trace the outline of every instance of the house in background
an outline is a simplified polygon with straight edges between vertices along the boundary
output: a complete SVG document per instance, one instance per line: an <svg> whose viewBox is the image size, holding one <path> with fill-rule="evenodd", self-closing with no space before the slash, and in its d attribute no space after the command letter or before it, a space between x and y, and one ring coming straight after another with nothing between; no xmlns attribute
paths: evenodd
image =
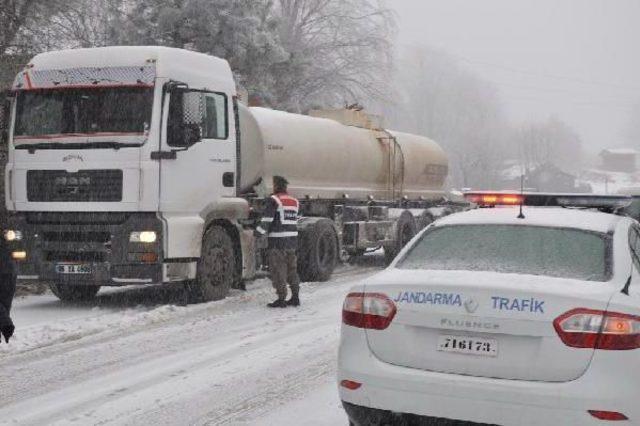
<svg viewBox="0 0 640 426"><path fill-rule="evenodd" d="M564 171L552 163L549 162L538 165L526 171L516 160L510 160L503 163L503 169L501 173L502 179L497 189L506 190L520 190L522 183L524 184L524 190L538 192L579 193L589 193L593 191L589 184L582 182L576 176ZM524 173L524 182L520 181Z"/></svg>
<svg viewBox="0 0 640 426"><path fill-rule="evenodd" d="M544 163L529 172L525 177L526 186L531 188L536 191L543 192L578 193L587 193L591 192L591 188L588 184L580 183L576 176L562 170L552 163Z"/></svg>
<svg viewBox="0 0 640 426"><path fill-rule="evenodd" d="M606 149L600 152L600 156L602 160L602 169L609 171L631 173L637 171L637 158L640 152L634 149L628 148L618 148L616 149Z"/></svg>

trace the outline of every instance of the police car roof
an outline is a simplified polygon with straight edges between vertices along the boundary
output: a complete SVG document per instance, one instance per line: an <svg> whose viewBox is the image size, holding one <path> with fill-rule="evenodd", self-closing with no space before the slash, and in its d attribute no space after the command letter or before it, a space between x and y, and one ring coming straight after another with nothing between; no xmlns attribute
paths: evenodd
<svg viewBox="0 0 640 426"><path fill-rule="evenodd" d="M578 229L604 233L614 230L617 224L622 220L631 220L621 216L590 210L583 210L572 208L546 207L523 207L524 219L518 219L519 207L498 207L494 208L481 208L447 216L436 222L438 226L452 225L497 224L528 226L540 226Z"/></svg>

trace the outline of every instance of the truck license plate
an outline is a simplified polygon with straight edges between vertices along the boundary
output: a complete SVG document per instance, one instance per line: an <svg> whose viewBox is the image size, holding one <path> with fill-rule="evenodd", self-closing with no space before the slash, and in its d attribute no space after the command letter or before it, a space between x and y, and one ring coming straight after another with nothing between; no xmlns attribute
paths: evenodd
<svg viewBox="0 0 640 426"><path fill-rule="evenodd" d="M92 274L92 269L91 265L85 264L57 264L56 267L56 272L60 274Z"/></svg>
<svg viewBox="0 0 640 426"><path fill-rule="evenodd" d="M437 350L443 352L450 352L471 355L492 357L496 357L498 354L498 342L494 339L487 339L474 337L447 335L441 335L438 339L438 343Z"/></svg>

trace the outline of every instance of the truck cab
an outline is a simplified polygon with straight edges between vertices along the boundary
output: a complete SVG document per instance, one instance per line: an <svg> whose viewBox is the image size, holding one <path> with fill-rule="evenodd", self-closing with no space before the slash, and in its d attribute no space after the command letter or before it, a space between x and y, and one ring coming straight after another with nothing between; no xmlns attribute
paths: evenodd
<svg viewBox="0 0 640 426"><path fill-rule="evenodd" d="M238 197L239 173L238 109L234 78L227 61L194 52L162 47L110 47L49 52L36 56L17 77L13 85L4 196L9 217L5 234L18 266L20 280L47 282L61 300L75 300L93 297L101 286L194 281L200 267L210 269L209 287L233 285L230 279L215 278L222 273L238 282L243 270L242 244L251 244L238 222L249 215L248 201ZM200 288L198 292L202 299L222 298L228 288L214 291ZM210 227L216 227L211 248L202 241ZM203 244L208 251L208 265L200 265ZM223 249L214 251L219 238L225 239Z"/></svg>

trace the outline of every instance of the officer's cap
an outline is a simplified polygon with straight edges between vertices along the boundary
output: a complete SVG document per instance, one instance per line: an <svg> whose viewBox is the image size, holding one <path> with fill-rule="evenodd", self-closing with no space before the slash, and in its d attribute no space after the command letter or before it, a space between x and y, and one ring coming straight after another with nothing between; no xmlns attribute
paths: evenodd
<svg viewBox="0 0 640 426"><path fill-rule="evenodd" d="M289 183L286 178L285 178L281 176L273 176L273 182L274 186L279 187L284 187L288 186Z"/></svg>

